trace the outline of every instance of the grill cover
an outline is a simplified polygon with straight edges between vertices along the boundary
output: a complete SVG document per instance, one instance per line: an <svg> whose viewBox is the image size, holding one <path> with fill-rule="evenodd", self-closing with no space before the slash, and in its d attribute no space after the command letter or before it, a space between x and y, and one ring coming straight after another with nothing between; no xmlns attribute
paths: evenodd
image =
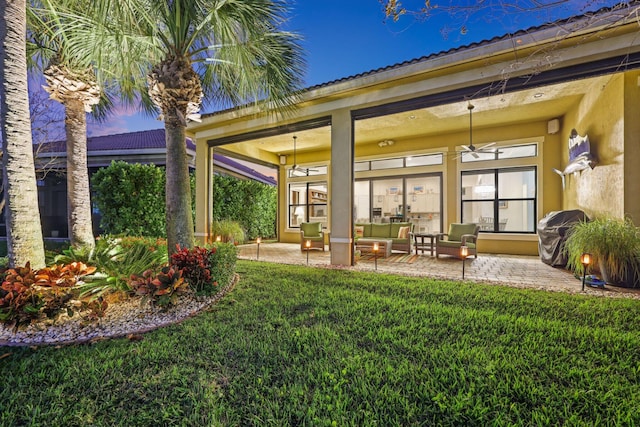
<svg viewBox="0 0 640 427"><path fill-rule="evenodd" d="M554 211L549 213L538 222L537 231L539 239L539 253L541 261L554 267L559 266L565 267L569 258L564 254L563 249L567 237L567 233L574 224L583 221L590 221L587 216L582 210L565 210L563 211Z"/></svg>

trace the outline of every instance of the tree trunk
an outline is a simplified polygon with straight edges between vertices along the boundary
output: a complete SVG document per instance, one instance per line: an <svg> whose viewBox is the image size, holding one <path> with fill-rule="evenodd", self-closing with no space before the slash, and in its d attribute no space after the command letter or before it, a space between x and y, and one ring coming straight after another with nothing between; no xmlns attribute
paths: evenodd
<svg viewBox="0 0 640 427"><path fill-rule="evenodd" d="M95 247L92 224L92 214L87 159L87 143L86 116L83 101L74 99L66 99L64 103L65 109L66 146L67 150L67 190L68 224L70 242L73 247Z"/></svg>
<svg viewBox="0 0 640 427"><path fill-rule="evenodd" d="M176 252L176 246L191 248L194 244L194 228L191 207L191 193L186 145L186 138L185 127L177 117L165 117L166 150L166 220L168 249L170 254Z"/></svg>
<svg viewBox="0 0 640 427"><path fill-rule="evenodd" d="M2 95L0 105L2 124L2 139L4 143L4 152L2 157L3 173L3 183L6 201L5 215L7 230L7 243L10 266L22 266L29 262L33 268L40 268L45 266L44 247L39 210L30 122L26 59L26 0L0 0L2 15L0 23L0 75L2 82Z"/></svg>

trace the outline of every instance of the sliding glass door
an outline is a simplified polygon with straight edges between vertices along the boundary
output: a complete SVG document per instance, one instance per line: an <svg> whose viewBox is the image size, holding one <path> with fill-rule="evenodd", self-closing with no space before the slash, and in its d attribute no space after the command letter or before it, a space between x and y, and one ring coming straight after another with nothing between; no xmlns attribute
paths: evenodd
<svg viewBox="0 0 640 427"><path fill-rule="evenodd" d="M356 222L384 222L409 221L414 223L414 232L435 233L442 231L442 174L419 175L406 177L388 177L357 180L354 187L355 212Z"/></svg>

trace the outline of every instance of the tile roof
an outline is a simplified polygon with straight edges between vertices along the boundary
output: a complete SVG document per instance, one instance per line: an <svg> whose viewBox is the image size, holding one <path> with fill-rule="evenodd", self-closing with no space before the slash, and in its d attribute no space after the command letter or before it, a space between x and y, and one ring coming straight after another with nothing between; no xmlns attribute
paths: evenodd
<svg viewBox="0 0 640 427"><path fill-rule="evenodd" d="M137 151L151 149L155 149L164 150L166 145L165 140L165 129L156 129L150 130L118 134L93 137L87 138L87 144L88 152L95 154L101 151L120 152L125 155L127 151ZM277 185L276 179L265 175L230 158L219 154L214 154L214 164L219 167L257 181L270 185ZM66 141L54 141L44 145L40 152L53 153L66 153ZM195 145L191 139L187 137L187 148L191 150L195 151ZM114 155L110 153L108 155Z"/></svg>
<svg viewBox="0 0 640 427"><path fill-rule="evenodd" d="M157 149L164 149L166 145L165 142L165 129L156 129L150 130L110 135L89 137L87 140L87 148L88 152L105 151L134 150ZM66 151L66 141L54 141L46 144L45 152L62 152ZM195 150L195 145L191 139L187 137L187 148L191 150Z"/></svg>

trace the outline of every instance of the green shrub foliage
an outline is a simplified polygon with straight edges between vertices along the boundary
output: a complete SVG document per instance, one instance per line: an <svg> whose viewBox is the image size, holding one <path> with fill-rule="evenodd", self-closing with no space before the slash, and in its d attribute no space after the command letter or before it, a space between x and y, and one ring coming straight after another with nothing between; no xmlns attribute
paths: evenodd
<svg viewBox="0 0 640 427"><path fill-rule="evenodd" d="M257 237L268 238L276 236L277 192L277 188L256 181L248 180L240 180L233 177L216 175L214 179L213 192L213 219L218 221L223 220L231 220L239 223L245 231L247 239L252 240Z"/></svg>
<svg viewBox="0 0 640 427"><path fill-rule="evenodd" d="M238 253L238 249L234 244L228 243L215 243L212 247L216 250L211 252L210 257L210 267L211 275L215 289L219 283L223 287L230 283L235 272Z"/></svg>
<svg viewBox="0 0 640 427"><path fill-rule="evenodd" d="M165 175L164 170L153 165L130 164L122 161L113 161L109 167L101 169L92 176L92 188L95 192L93 199L102 215L100 226L107 234L123 234L156 237L162 237L166 236L165 217Z"/></svg>

